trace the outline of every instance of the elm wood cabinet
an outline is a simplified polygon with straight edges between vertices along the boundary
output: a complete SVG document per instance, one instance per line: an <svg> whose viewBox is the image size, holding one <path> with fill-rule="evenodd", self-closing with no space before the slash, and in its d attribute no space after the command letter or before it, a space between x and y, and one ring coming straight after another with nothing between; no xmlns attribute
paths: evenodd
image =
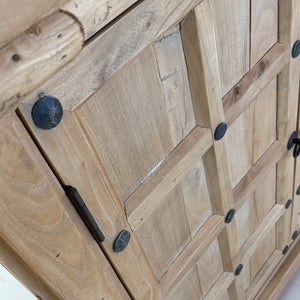
<svg viewBox="0 0 300 300"><path fill-rule="evenodd" d="M30 74L30 66L42 71L44 80L40 80L38 70L27 85L15 85L15 91L20 90L18 98L9 90L2 106L3 145L9 144L10 136L15 136L15 144L1 153L3 187L8 179L12 187L3 188L3 227L0 231L4 246L15 253L18 268L26 270L27 284L43 294L42 298L83 299L185 299L243 299L268 298L266 284L283 260L287 245L293 244L292 235L299 227L299 200L296 194L298 178L298 161L287 148L288 139L297 128L299 89L299 58L291 59L293 43L300 37L300 1L255 0L151 1L145 0L137 3L104 29L105 22L90 22L88 5L80 10L70 1L62 10L75 15L83 34L82 40L87 40L80 52L80 36L77 23L66 27L62 21L57 21L76 43L76 51L68 38L64 40L65 46L54 52L49 51L51 70L29 56L23 70ZM105 236L105 241L99 245L93 240L60 188L59 183L76 187ZM33 122L31 113L33 105L46 94L60 99L64 110L62 121L52 130L39 129ZM116 238L124 228L131 233L131 240L123 252L115 253L112 248ZM8 72L14 85L14 74L24 58L19 52L20 60L13 65L15 69ZM129 1L122 8L112 5L114 17L135 1ZM69 220L65 230L63 221L50 220L56 215ZM52 224L53 230L43 229L44 218ZM21 227L24 231L23 238L13 236ZM60 31L53 30L53 38L58 43ZM65 54L69 60L78 56L63 68ZM220 133L220 124L227 123L227 130ZM18 189L27 201L19 201ZM44 194L49 184L53 193ZM17 50L18 39L10 49ZM11 112L17 104L17 116ZM21 149L17 157L13 149ZM64 20L59 13L55 20Z"/></svg>

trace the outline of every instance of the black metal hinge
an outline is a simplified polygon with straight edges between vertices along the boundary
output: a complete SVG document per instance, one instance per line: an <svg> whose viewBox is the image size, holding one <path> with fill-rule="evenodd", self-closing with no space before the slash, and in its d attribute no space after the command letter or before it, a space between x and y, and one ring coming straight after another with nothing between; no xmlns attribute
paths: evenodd
<svg viewBox="0 0 300 300"><path fill-rule="evenodd" d="M97 223L87 207L84 202L76 188L73 187L69 185L64 185L63 187L65 192L72 203L74 207L88 228L90 232L96 241L102 243L105 239L105 238Z"/></svg>

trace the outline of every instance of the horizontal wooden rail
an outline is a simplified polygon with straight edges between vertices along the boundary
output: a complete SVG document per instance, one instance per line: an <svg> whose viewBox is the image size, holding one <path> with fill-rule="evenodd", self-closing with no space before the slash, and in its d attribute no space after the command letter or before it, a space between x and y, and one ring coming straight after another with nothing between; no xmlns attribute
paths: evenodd
<svg viewBox="0 0 300 300"><path fill-rule="evenodd" d="M253 254L257 248L257 247L264 239L273 228L275 228L275 225L279 219L285 212L286 210L284 205L277 204L273 206L273 207L265 217L259 225L251 235L240 250L241 260L248 260Z"/></svg>
<svg viewBox="0 0 300 300"><path fill-rule="evenodd" d="M265 263L258 273L248 289L246 290L245 294L245 298L248 300L253 300L256 295L264 284L266 280L270 277L277 265L280 261L283 255L281 250L274 250L272 254L269 258Z"/></svg>
<svg viewBox="0 0 300 300"><path fill-rule="evenodd" d="M208 129L197 127L192 130L192 131L171 153L159 167L137 188L125 202L125 208L129 224L134 231L151 215L154 210L169 192L174 188L194 165L206 152L212 145L212 140L211 131Z"/></svg>
<svg viewBox="0 0 300 300"><path fill-rule="evenodd" d="M75 58L81 50L83 43L83 36L79 24L71 17L61 12L56 12L38 23L17 38L12 42L0 49L0 117L10 110L15 108L18 103L25 97L65 65Z"/></svg>
<svg viewBox="0 0 300 300"><path fill-rule="evenodd" d="M35 102L39 93L43 92L48 94L52 94L61 100L64 109L71 111L75 109L89 97L99 88L124 65L157 39L171 27L185 17L201 0L175 0L171 1L167 0L145 0L139 2L136 6L127 12L116 22L108 26L108 28L99 34L96 39L87 44L75 60L50 80L42 86L32 95L31 99Z"/></svg>
<svg viewBox="0 0 300 300"><path fill-rule="evenodd" d="M231 125L238 117L255 99L255 98L266 85L288 64L290 55L288 47L284 45L277 43L268 51L266 55L257 62L251 69L223 98L223 103L225 118L228 124Z"/></svg>
<svg viewBox="0 0 300 300"><path fill-rule="evenodd" d="M233 190L233 196L235 209L238 210L243 204L247 198L256 188L262 181L268 173L279 161L287 150L286 145L280 142L275 141L263 155L249 171L241 180Z"/></svg>
<svg viewBox="0 0 300 300"><path fill-rule="evenodd" d="M208 219L191 241L184 249L160 280L163 295L166 295L180 280L187 272L199 259L204 251L218 236L225 227L224 216L214 215Z"/></svg>
<svg viewBox="0 0 300 300"><path fill-rule="evenodd" d="M84 33L85 41L122 13L128 8L136 2L141 0L112 0L108 1L104 0L71 0L60 9L69 14L73 15L78 19L82 26Z"/></svg>
<svg viewBox="0 0 300 300"><path fill-rule="evenodd" d="M217 300L222 299L222 298L229 287L234 280L234 276L233 273L227 272L223 272L216 282L204 298L204 300Z"/></svg>

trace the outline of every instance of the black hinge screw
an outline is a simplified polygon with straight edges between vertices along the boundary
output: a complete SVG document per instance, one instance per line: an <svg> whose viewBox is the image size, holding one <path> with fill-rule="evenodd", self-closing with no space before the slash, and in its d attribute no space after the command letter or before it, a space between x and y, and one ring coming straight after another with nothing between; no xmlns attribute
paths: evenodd
<svg viewBox="0 0 300 300"><path fill-rule="evenodd" d="M119 234L115 241L114 242L113 247L113 251L117 253L120 252L121 252L125 249L128 244L130 240L130 232L126 230L122 230Z"/></svg>
<svg viewBox="0 0 300 300"><path fill-rule="evenodd" d="M235 271L235 275L238 276L239 276L243 268L243 264L239 264L236 269Z"/></svg>
<svg viewBox="0 0 300 300"><path fill-rule="evenodd" d="M286 203L285 205L285 209L288 209L292 203L292 201L290 198Z"/></svg>
<svg viewBox="0 0 300 300"><path fill-rule="evenodd" d="M295 240L296 239L298 235L298 231L297 230L295 231L294 232L292 236L292 240Z"/></svg>
<svg viewBox="0 0 300 300"><path fill-rule="evenodd" d="M219 124L215 130L214 135L214 139L217 141L223 138L227 130L227 124L224 122L223 122Z"/></svg>
<svg viewBox="0 0 300 300"><path fill-rule="evenodd" d="M44 96L34 104L34 105L31 112L32 118L36 126L42 129L48 129L48 130L56 127L60 122L62 118L63 114L63 110L62 106L60 102L57 98L50 96Z"/></svg>
<svg viewBox="0 0 300 300"><path fill-rule="evenodd" d="M300 40L297 40L294 45L292 51L292 57L295 58L299 56L300 52Z"/></svg>
<svg viewBox="0 0 300 300"><path fill-rule="evenodd" d="M232 220L235 214L235 209L231 209L228 213L225 218L225 223L230 223Z"/></svg>
<svg viewBox="0 0 300 300"><path fill-rule="evenodd" d="M283 250L282 253L284 256L288 251L289 247L290 246L286 245Z"/></svg>

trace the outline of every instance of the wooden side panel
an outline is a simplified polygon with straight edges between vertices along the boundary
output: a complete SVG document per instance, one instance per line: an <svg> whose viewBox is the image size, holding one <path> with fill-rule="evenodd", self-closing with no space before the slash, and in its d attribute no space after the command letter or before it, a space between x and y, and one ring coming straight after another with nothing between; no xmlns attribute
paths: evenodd
<svg viewBox="0 0 300 300"><path fill-rule="evenodd" d="M29 127L52 166L64 184L71 184L76 187L105 235L106 240L102 244L103 248L113 264L118 266L118 271L131 292L139 298L144 298L155 299L159 297L160 290L156 279L135 236L128 226L124 210L113 190L110 186L106 186L108 180L101 162L94 151L90 148L84 132L74 117L74 114L65 111L62 121L56 129L46 131L38 129L33 123L31 116L32 105L21 105L20 109ZM127 248L121 253L117 253L113 252L112 247L115 239L123 228L131 231L131 239Z"/></svg>
<svg viewBox="0 0 300 300"><path fill-rule="evenodd" d="M1 189L1 197L0 212L1 218L0 231L1 237L28 265L39 278L46 283L50 290L60 298L67 299L77 299L102 297L120 299L129 299L125 291L110 265L72 206L30 138L15 115L7 115L1 119L1 171L0 175Z"/></svg>
<svg viewBox="0 0 300 300"><path fill-rule="evenodd" d="M147 256L157 278L160 279L178 255L190 240L191 238L190 232L184 205L184 202L180 186L177 186L154 211L136 231L137 236Z"/></svg>
<svg viewBox="0 0 300 300"><path fill-rule="evenodd" d="M160 78L163 87L167 112L168 112L171 134L174 147L195 127L195 120L189 85L185 61L179 27L179 25L176 25L164 34L161 39L154 43L154 47L159 71Z"/></svg>
<svg viewBox="0 0 300 300"><path fill-rule="evenodd" d="M119 198L122 202L133 192L148 175L165 157L173 149L170 132L168 115L164 105L163 94L154 56L152 49L148 48L109 81L93 96L75 112L85 130L90 142L101 159Z"/></svg>
<svg viewBox="0 0 300 300"><path fill-rule="evenodd" d="M200 284L204 298L208 292L215 283L223 271L223 268L218 241L216 240L211 243L211 244L203 253L199 260L197 262L197 266L200 282Z"/></svg>
<svg viewBox="0 0 300 300"><path fill-rule="evenodd" d="M187 299L192 300L201 300L202 298L202 294L198 273L197 266L194 266L182 279L176 286L164 299L165 300L183 300Z"/></svg>
<svg viewBox="0 0 300 300"><path fill-rule="evenodd" d="M232 0L224 1L214 0L211 1L213 18L215 26L218 60L220 68L221 88L221 95L224 96L249 70L249 47L250 38L249 40L250 30L250 0Z"/></svg>
<svg viewBox="0 0 300 300"><path fill-rule="evenodd" d="M252 0L251 3L251 66L252 66L277 42L278 28L278 0Z"/></svg>

